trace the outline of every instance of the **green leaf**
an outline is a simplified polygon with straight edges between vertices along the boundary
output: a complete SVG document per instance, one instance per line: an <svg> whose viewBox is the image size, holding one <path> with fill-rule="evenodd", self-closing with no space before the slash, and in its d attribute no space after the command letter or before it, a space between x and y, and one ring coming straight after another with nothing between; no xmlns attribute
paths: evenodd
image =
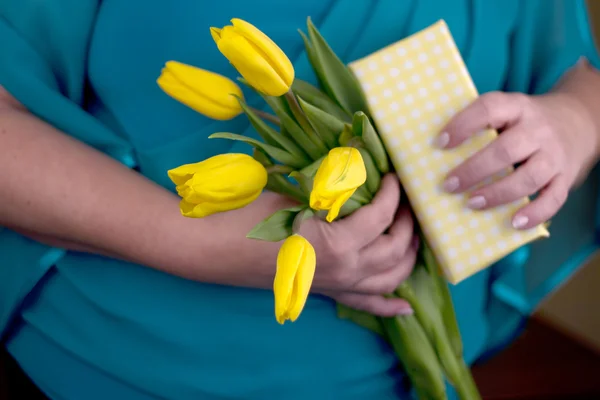
<svg viewBox="0 0 600 400"><path fill-rule="evenodd" d="M308 204L308 196L296 185L295 185L280 173L269 173L267 184L265 189L269 191L287 196L303 204ZM274 164L267 154L263 151L255 147L252 157L262 164L266 168L272 167Z"/></svg>
<svg viewBox="0 0 600 400"><path fill-rule="evenodd" d="M345 125L344 122L322 110L310 104L300 97L297 97L301 107L312 126L326 143L329 148L334 148L340 145L337 139L343 130Z"/></svg>
<svg viewBox="0 0 600 400"><path fill-rule="evenodd" d="M305 46L305 50L309 61L315 73L318 82L321 87L325 89L326 82L321 78L325 75L321 67L314 49L309 39L301 30L298 31L302 38Z"/></svg>
<svg viewBox="0 0 600 400"><path fill-rule="evenodd" d="M317 160L300 170L300 172L308 177L313 178L325 157L325 155Z"/></svg>
<svg viewBox="0 0 600 400"><path fill-rule="evenodd" d="M305 81L299 79L295 79L292 85L292 90L297 96L301 97L309 103L316 107L321 109L324 111L345 122L351 122L352 116L341 108L323 92L311 84Z"/></svg>
<svg viewBox="0 0 600 400"><path fill-rule="evenodd" d="M389 172L390 168L387 153L383 144L377 132L376 132L367 115L362 112L355 112L352 126L354 135L361 136L366 147L373 157L375 163L382 174Z"/></svg>
<svg viewBox="0 0 600 400"><path fill-rule="evenodd" d="M341 208L340 211L338 218L342 218L351 214L355 211L362 207L363 204L353 198L348 199Z"/></svg>
<svg viewBox="0 0 600 400"><path fill-rule="evenodd" d="M381 174L374 162L373 158L369 151L365 148L358 148L359 153L360 152L364 162L367 174L367 178L365 184L369 192L373 195L375 195L379 189L381 182Z"/></svg>
<svg viewBox="0 0 600 400"><path fill-rule="evenodd" d="M242 135L225 132L218 132L209 136L210 139L216 139L214 138L242 141L262 150L271 157L279 162L294 168L302 168L307 164L306 160L297 158L286 151L276 147Z"/></svg>
<svg viewBox="0 0 600 400"><path fill-rule="evenodd" d="M255 226L246 236L247 238L272 242L278 242L285 239L293 234L293 225L295 217L306 207L300 206L281 210L276 212Z"/></svg>
<svg viewBox="0 0 600 400"><path fill-rule="evenodd" d="M279 118L282 126L286 131L299 146L303 148L312 160L315 160L327 153L327 148L323 142L317 137L308 135L298 124L295 120L286 102L283 98L263 95L263 97L268 104Z"/></svg>
<svg viewBox="0 0 600 400"><path fill-rule="evenodd" d="M245 104L244 100L237 98L240 104L252 125L267 144L279 147L285 150L290 154L297 158L299 163L308 163L310 160L305 152L291 140L269 126Z"/></svg>
<svg viewBox="0 0 600 400"><path fill-rule="evenodd" d="M420 399L435 400L447 400L446 390L443 371L434 349L417 318L413 315L388 318L380 318L387 338L409 377Z"/></svg>
<svg viewBox="0 0 600 400"><path fill-rule="evenodd" d="M289 176L295 179L299 184L302 189L305 193L310 193L312 190L313 184L313 180L312 178L307 176L301 172L299 171L293 171Z"/></svg>
<svg viewBox="0 0 600 400"><path fill-rule="evenodd" d="M351 114L358 111L368 112L368 108L366 100L357 79L351 71L339 58L333 51L315 27L309 17L307 22L310 44L312 45L315 71L319 76L325 90L329 95L333 99L346 111Z"/></svg>
<svg viewBox="0 0 600 400"><path fill-rule="evenodd" d="M341 133L338 139L338 143L339 142L341 146L348 146L351 140L355 137L352 130L352 126L348 124L345 124L344 128Z"/></svg>
<svg viewBox="0 0 600 400"><path fill-rule="evenodd" d="M385 335L380 319L372 314L362 311L356 310L342 304L337 303L337 314L338 318L342 319L346 319L381 336Z"/></svg>

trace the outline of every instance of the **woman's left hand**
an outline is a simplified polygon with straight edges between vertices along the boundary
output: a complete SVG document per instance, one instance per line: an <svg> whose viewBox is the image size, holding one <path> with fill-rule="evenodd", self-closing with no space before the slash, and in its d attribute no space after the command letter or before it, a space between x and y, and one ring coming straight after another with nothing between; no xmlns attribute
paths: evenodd
<svg viewBox="0 0 600 400"><path fill-rule="evenodd" d="M445 191L455 193L466 192L490 177L516 164L521 164L512 173L495 182L475 189L469 194L467 206L473 209L486 209L502 205L539 192L539 197L519 210L513 217L512 224L515 229L527 229L544 222L554 216L564 203L571 188L596 160L598 144L593 119L582 103L570 94L557 92L541 96L531 96L515 93L491 92L481 96L452 119L435 141L438 147L453 148L481 130L492 128L500 130L501 134L487 146L448 173L443 185Z"/></svg>

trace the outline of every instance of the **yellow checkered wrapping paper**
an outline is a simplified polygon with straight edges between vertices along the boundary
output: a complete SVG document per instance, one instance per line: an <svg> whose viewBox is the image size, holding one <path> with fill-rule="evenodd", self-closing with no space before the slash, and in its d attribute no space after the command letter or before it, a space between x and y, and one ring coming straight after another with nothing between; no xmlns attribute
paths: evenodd
<svg viewBox="0 0 600 400"><path fill-rule="evenodd" d="M426 29L366 57L350 64L364 91L374 119L386 148L425 235L448 281L455 284L475 274L525 244L550 234L543 225L524 231L516 231L510 224L512 214L529 201L526 197L511 204L485 211L473 211L466 207L466 195L448 194L441 191L441 183L449 171L494 139L498 135L495 130L482 131L457 148L450 150L438 150L431 143L452 116L474 100L478 95L477 91L445 22L439 21ZM510 169L491 179L495 180L509 173Z"/></svg>

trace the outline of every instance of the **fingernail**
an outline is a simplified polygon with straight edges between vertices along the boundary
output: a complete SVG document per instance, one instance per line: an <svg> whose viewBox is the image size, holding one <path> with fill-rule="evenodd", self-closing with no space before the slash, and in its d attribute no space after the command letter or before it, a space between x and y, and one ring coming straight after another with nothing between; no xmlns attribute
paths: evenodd
<svg viewBox="0 0 600 400"><path fill-rule="evenodd" d="M472 209L480 209L486 206L486 200L482 195L478 195L468 199L467 203L467 207L468 207Z"/></svg>
<svg viewBox="0 0 600 400"><path fill-rule="evenodd" d="M460 183L458 178L454 176L453 176L446 179L443 184L443 189L447 192L453 192L457 189L458 189Z"/></svg>
<svg viewBox="0 0 600 400"><path fill-rule="evenodd" d="M516 216L515 216L512 221L512 226L516 229L520 229L527 225L528 221L529 221L528 217L520 215Z"/></svg>
<svg viewBox="0 0 600 400"><path fill-rule="evenodd" d="M447 132L443 132L435 138L433 142L434 146L442 149L446 147L449 144L450 138L449 134Z"/></svg>
<svg viewBox="0 0 600 400"><path fill-rule="evenodd" d="M405 308L398 311L398 315L402 315L406 316L409 315L413 315L414 313L414 312L412 308Z"/></svg>

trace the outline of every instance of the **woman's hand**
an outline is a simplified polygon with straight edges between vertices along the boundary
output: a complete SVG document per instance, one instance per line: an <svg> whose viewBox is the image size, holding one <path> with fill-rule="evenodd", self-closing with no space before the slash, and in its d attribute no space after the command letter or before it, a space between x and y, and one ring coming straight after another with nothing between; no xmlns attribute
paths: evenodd
<svg viewBox="0 0 600 400"><path fill-rule="evenodd" d="M443 184L444 190L454 193L465 192L480 184L486 179L516 164L521 164L511 174L495 182L477 188L470 193L467 206L473 209L486 209L509 203L539 192L539 197L521 209L513 216L512 224L515 229L527 229L546 221L555 215L565 202L569 191L579 178L584 175L596 160L598 143L592 116L574 93L558 91L544 96L529 96L521 94L495 92L484 94L453 118L436 141L437 146L449 149L458 146L467 139L481 130L492 128L502 131L498 138L450 172Z"/></svg>
<svg viewBox="0 0 600 400"><path fill-rule="evenodd" d="M348 306L382 316L393 316L413 312L406 301L395 298L384 298L384 294L392 293L400 283L409 276L415 263L418 245L417 238L414 234L412 217L407 208L398 208L400 196L399 178L389 173L383 180L381 189L370 204L361 208L346 218L330 224L313 218L303 225L301 232L314 246L317 254L317 267L312 287L314 292L322 293Z"/></svg>

